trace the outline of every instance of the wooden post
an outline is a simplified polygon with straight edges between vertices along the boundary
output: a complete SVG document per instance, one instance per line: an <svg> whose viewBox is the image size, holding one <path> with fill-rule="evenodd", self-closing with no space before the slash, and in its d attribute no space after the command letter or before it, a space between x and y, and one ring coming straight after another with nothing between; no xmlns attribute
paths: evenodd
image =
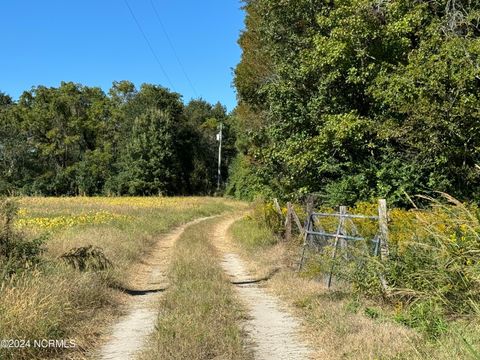
<svg viewBox="0 0 480 360"><path fill-rule="evenodd" d="M388 260L389 253L388 244L388 220L387 203L385 199L380 199L378 208L379 218L379 244L377 245L380 249L380 258L382 262ZM385 293L388 291L388 286L387 282L383 273L380 273L379 276L380 282Z"/></svg>
<svg viewBox="0 0 480 360"><path fill-rule="evenodd" d="M381 260L385 260L389 257L388 240L388 222L387 203L385 199L380 199L378 208L379 220L380 246L380 250Z"/></svg>
<svg viewBox="0 0 480 360"><path fill-rule="evenodd" d="M344 206L340 206L340 213L339 222L337 228L332 257L332 263L327 283L327 288L330 289L332 281L333 274L334 268L334 263L336 256L337 251L340 241L339 236L344 226L344 217L346 214L346 207Z"/></svg>
<svg viewBox="0 0 480 360"><path fill-rule="evenodd" d="M282 211L277 198L274 198L273 203L274 201L274 206L277 213L281 216L283 215L282 212Z"/></svg>
<svg viewBox="0 0 480 360"><path fill-rule="evenodd" d="M306 213L309 214L313 213L314 205L314 199L313 195L308 195L308 196L306 200Z"/></svg>
<svg viewBox="0 0 480 360"><path fill-rule="evenodd" d="M295 222L300 233L301 234L305 233L304 232L304 226L302 226L302 225L299 218L294 209L292 205L292 215L293 219Z"/></svg>
<svg viewBox="0 0 480 360"><path fill-rule="evenodd" d="M292 205L289 201L287 204L287 213L285 223L285 241L289 242L291 240L292 234Z"/></svg>
<svg viewBox="0 0 480 360"><path fill-rule="evenodd" d="M273 201L275 210L278 215L278 222L274 225L276 226L278 225L280 229L284 226L284 222L283 215L280 205L277 198L274 198Z"/></svg>
<svg viewBox="0 0 480 360"><path fill-rule="evenodd" d="M308 232L312 230L313 224L313 220L312 216L313 210L313 196L309 195L306 200L307 219L304 226L304 239L302 253L301 258L299 264L298 271L300 271L303 267L305 260L306 254L306 250L308 246L309 234Z"/></svg>

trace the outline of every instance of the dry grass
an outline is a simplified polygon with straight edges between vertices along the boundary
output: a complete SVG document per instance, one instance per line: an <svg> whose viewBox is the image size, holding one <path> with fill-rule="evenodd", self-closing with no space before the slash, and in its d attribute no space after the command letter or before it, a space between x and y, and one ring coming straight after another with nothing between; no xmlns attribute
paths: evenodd
<svg viewBox="0 0 480 360"><path fill-rule="evenodd" d="M82 358L95 346L103 328L119 313L124 295L120 292L111 289L116 286L130 287L135 274L131 269L150 251L160 236L173 228L196 218L220 213L245 205L223 199L207 198L25 198L20 200L20 217L30 225L22 227L27 233L36 234L48 231L47 251L42 264L36 269L2 283L0 287L0 339L73 339L78 345L74 352L51 349L26 348L10 350L0 349L0 359L40 359L48 357L63 358ZM58 257L71 248L92 245L103 248L107 256L115 265L110 271L81 273L60 263ZM61 217L69 219L83 217L85 221L51 229L35 225L36 219ZM107 212L112 215L110 220L103 222L89 222L85 214Z"/></svg>
<svg viewBox="0 0 480 360"><path fill-rule="evenodd" d="M0 298L1 339L22 339L27 340L56 339L73 339L77 344L79 353L89 348L96 340L99 329L93 329L96 320L109 321L115 314L114 305L118 304L118 299L115 294L102 279L91 273L80 273L62 266L56 269L51 268L46 271L36 271L30 274L25 274L4 285ZM52 356L60 356L62 349L42 349L34 348L33 343L31 348L2 350L1 359L33 359Z"/></svg>
<svg viewBox="0 0 480 360"><path fill-rule="evenodd" d="M322 284L314 280L300 277L295 271L294 265L299 256L298 245L281 243L265 247L265 241L261 241L261 245L256 247L252 245L252 238L262 238L267 236L266 229L254 221L246 218L234 224L230 230L238 250L249 263L251 270L260 275L267 273L272 269L280 266L282 270L266 284L267 289L281 297L303 321L305 337L309 340L316 352L314 358L329 360L340 359L377 359L412 358L416 353L413 344L419 341L420 336L413 331L405 327L387 320L381 316L374 319L375 313L371 311L370 304L355 299L346 292L338 291L327 291ZM366 313L371 314L369 318Z"/></svg>
<svg viewBox="0 0 480 360"><path fill-rule="evenodd" d="M306 335L310 341L316 344L316 358L329 359L389 359L401 357L411 350L412 341L417 341L418 335L412 330L381 318L375 319L370 318L365 315L371 308L351 298L348 293L340 291L328 291L319 283L306 279L300 278L290 271L286 271L274 278L269 286L296 308L296 312L305 320L307 330ZM377 316L373 309L370 316Z"/></svg>
<svg viewBox="0 0 480 360"><path fill-rule="evenodd" d="M236 299L231 286L219 265L216 250L210 242L211 230L217 220L204 222L188 228L177 242L175 246L169 275L171 285L162 300L160 306L160 312L155 334L151 337L151 344L140 358L145 360L156 359L193 359L197 360L210 359L251 359L252 355L245 349L242 331L239 326L239 321L244 315L244 311Z"/></svg>

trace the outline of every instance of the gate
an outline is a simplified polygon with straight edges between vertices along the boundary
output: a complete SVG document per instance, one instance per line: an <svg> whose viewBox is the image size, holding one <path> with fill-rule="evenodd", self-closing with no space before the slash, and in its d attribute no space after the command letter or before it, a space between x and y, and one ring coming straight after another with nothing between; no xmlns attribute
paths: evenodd
<svg viewBox="0 0 480 360"><path fill-rule="evenodd" d="M304 265L306 257L306 252L308 248L314 248L319 251L324 247L333 243L332 260L335 260L339 247L344 250L347 257L349 242L357 242L361 241L365 242L372 255L380 257L381 260L386 260L388 256L388 229L387 206L385 199L380 199L378 205L378 216L372 216L353 214L348 214L346 206L340 206L338 213L321 213L312 211L308 213L303 233L304 239L302 253L298 269L301 270ZM373 238L362 237L352 219L367 219L378 223L377 232ZM338 219L335 233L325 231L318 220L323 218L334 218ZM331 287L334 268L334 261L328 274L327 287ZM380 280L385 291L387 289L387 285L383 275L379 274Z"/></svg>

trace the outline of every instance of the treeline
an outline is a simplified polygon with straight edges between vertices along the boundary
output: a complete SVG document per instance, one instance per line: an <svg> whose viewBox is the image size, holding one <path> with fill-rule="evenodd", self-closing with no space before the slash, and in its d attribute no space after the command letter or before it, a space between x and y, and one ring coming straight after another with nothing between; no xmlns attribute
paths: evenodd
<svg viewBox="0 0 480 360"><path fill-rule="evenodd" d="M397 1L361 0L245 0L246 28L238 41L243 50L242 59L235 72L235 84L240 98L236 114L240 128L238 143L240 155L234 162L228 191L240 197L251 198L257 194L293 196L316 192L329 204L348 204L377 197L387 197L392 204L406 204L408 195L441 190L462 199L480 201L480 2L467 0Z"/></svg>
<svg viewBox="0 0 480 360"><path fill-rule="evenodd" d="M148 195L213 194L217 189L217 147L216 136L219 124L223 122L224 138L223 174L227 173L230 160L235 155L234 138L225 109L221 104L212 105L203 100L193 100L184 105L179 94L171 92L163 87L144 83L138 91L130 81L115 82L107 95L100 88L83 86L75 83L63 83L57 88L39 86L23 93L18 101L14 102L9 96L0 92L0 193L51 195Z"/></svg>

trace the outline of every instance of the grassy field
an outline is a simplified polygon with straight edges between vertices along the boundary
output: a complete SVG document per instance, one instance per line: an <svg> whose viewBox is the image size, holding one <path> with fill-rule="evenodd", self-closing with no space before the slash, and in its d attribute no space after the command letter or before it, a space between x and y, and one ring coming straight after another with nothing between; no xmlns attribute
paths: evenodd
<svg viewBox="0 0 480 360"><path fill-rule="evenodd" d="M19 198L20 207L15 227L29 237L46 236L44 253L39 264L34 267L5 278L0 285L0 339L73 339L77 345L76 349L67 355L71 358L80 358L97 343L103 327L119 314L124 295L115 288L130 288L135 266L149 251L160 236L173 228L196 218L223 213L245 205L241 203L217 198L80 198ZM101 247L106 256L113 264L113 268L103 271L78 271L64 264L58 257L71 249L88 245ZM53 348L45 349L29 347L21 349L0 349L0 359L38 359L47 357L68 356Z"/></svg>
<svg viewBox="0 0 480 360"><path fill-rule="evenodd" d="M161 301L156 331L151 339L151 346L143 353L142 360L165 359L177 360L190 359L206 360L211 359L253 359L252 355L249 351L245 350L243 334L238 325L240 319L245 316L245 312L236 298L232 287L220 266L216 251L211 242L211 233L212 228L218 220L216 218L188 228L175 245L173 257L169 274L171 286L167 291Z"/></svg>
<svg viewBox="0 0 480 360"><path fill-rule="evenodd" d="M402 311L391 304L359 295L346 286L329 291L325 287L323 282L317 281L318 274L308 269L300 274L296 272L296 266L300 253L300 240L287 244L279 240L267 226L248 216L232 225L231 234L238 251L248 260L252 271L263 277L273 269L280 267L281 271L268 282L267 288L285 300L303 321L306 330L305 334L316 347L317 358L325 359L480 359L480 352L476 349L480 336L480 322L477 315L446 319L444 329L437 337L431 338L422 330L403 325L399 318ZM424 309L425 313L416 313L418 323L430 321L429 309Z"/></svg>
<svg viewBox="0 0 480 360"><path fill-rule="evenodd" d="M390 238L392 254L395 248L398 263L404 266L396 279L422 285L421 279L431 279L434 291L425 291L419 301L409 303L365 295L358 291L365 279L353 279L350 286L338 286L329 292L319 280L319 269L312 257L302 273L295 272L301 245L300 238L287 243L278 240L272 221L260 221L256 212L235 223L230 230L234 247L248 262L253 273L260 278L276 273L266 284L266 289L282 298L304 322L304 336L315 346L317 358L327 359L480 359L477 345L480 340L480 307L475 300L478 269L475 260L480 225L475 213L459 204L455 207L440 207L416 213L393 209ZM149 256L157 240L174 228L194 219L246 209L246 204L226 199L193 197L179 198L27 198L17 199L19 210L12 227L26 239L43 237L45 250L37 262L14 270L0 258L0 339L35 340L63 339L74 340L77 346L73 349L38 348L0 349L0 359L85 359L100 344L106 328L122 313L127 296L120 289L135 289L136 265ZM212 234L219 219L211 219L187 228L175 245L169 271L169 287L158 305L159 317L148 347L141 355L142 360L163 359L252 359L252 354L245 347L245 336L238 323L246 315L220 265L218 255L212 243ZM62 261L62 255L73 249L90 245L98 247L113 265L103 270L80 271ZM465 312L451 312L452 304L461 304ZM437 304L444 300L442 314L428 304ZM368 213L373 210L360 204L359 212ZM468 284L458 284L458 273ZM0 229L0 246L6 229ZM360 224L362 231L370 231L367 225ZM397 274L395 266L390 274Z"/></svg>

